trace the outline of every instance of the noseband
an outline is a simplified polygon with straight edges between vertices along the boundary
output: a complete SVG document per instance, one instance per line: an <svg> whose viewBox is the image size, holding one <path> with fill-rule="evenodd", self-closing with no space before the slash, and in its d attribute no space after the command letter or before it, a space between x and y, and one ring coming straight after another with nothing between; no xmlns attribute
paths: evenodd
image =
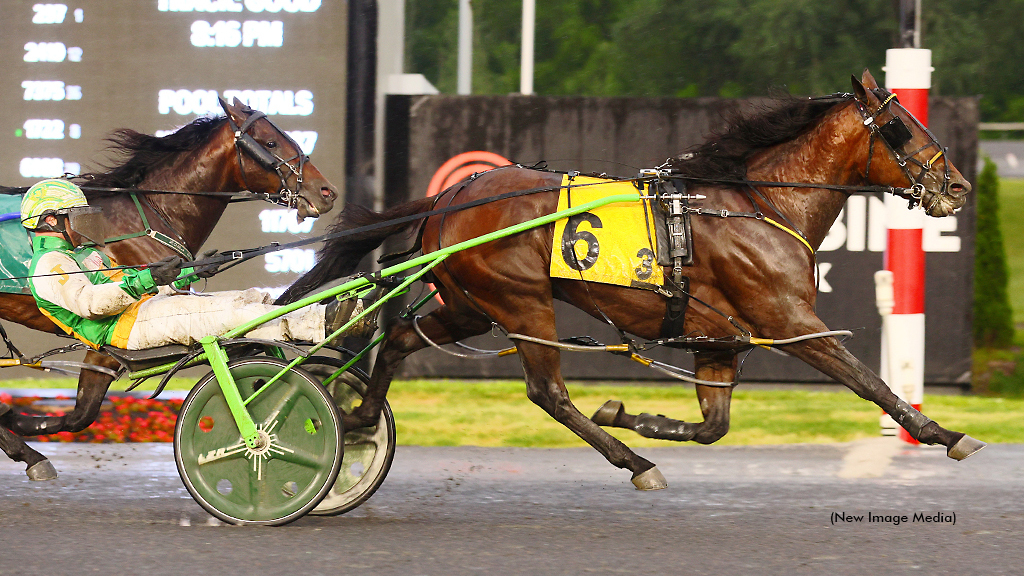
<svg viewBox="0 0 1024 576"><path fill-rule="evenodd" d="M918 127L930 138L930 142L911 152L905 153L905 146L914 136L901 117L893 114L889 121L880 126L875 122L881 113L887 111L893 102L906 112L899 103L896 94L880 91L874 93L882 102L874 112L870 112L864 104L855 99L858 111L864 119L863 123L871 132L865 180L869 180L872 157L876 138L883 141L910 184L910 202L912 207L921 203L925 188L922 180L937 160L945 154L948 149L942 147L933 134L912 115L908 113ZM940 192L941 196L952 196L949 191L950 176L950 163L946 160L943 183ZM926 163L919 160L917 155L933 146L938 150ZM920 170L915 178L908 163L918 166ZM939 201L938 194L933 202Z"/></svg>
<svg viewBox="0 0 1024 576"><path fill-rule="evenodd" d="M234 133L235 142L240 171L246 188L251 190L248 185L242 165L242 151L265 170L274 172L278 175L281 185L276 203L291 208L296 208L303 181L303 172L305 163L309 161L309 157L303 153L301 147L290 137L275 126L280 135L297 150L297 154L290 158L284 159L277 155L254 139L248 131L257 120L266 117L265 113L245 107L241 110L250 114L240 127L235 124L232 118L228 114L228 122ZM295 189L289 188L287 181L289 175L285 173L284 167L297 179ZM290 162L298 160L297 167Z"/></svg>

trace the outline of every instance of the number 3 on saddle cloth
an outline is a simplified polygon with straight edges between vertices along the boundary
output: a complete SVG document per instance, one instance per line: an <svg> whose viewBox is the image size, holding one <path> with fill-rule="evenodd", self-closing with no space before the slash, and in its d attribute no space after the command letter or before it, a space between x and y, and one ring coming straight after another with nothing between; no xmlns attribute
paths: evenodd
<svg viewBox="0 0 1024 576"><path fill-rule="evenodd" d="M686 305L688 283L686 277L680 277L677 282L666 281L662 265L672 265L680 250L670 247L670 233L664 209L658 201L644 200L637 203L613 203L555 222L550 271L551 277L602 283L670 293L669 304L662 330L663 338L681 334ZM556 210L562 210L614 194L635 193L637 188L633 181L619 181L574 175L564 175ZM684 266L690 264L691 242L688 217L677 223L681 230L685 225L685 235L680 247L687 252L680 260Z"/></svg>

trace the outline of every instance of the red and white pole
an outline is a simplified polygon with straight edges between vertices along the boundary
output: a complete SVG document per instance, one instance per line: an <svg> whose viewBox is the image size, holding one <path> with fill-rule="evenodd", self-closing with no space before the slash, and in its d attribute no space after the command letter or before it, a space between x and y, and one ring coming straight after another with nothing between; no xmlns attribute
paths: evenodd
<svg viewBox="0 0 1024 576"><path fill-rule="evenodd" d="M883 268L892 272L893 306L883 325L882 375L895 394L920 411L923 400L925 345L925 257L922 244L925 213L919 207L909 211L906 200L890 195L885 200L887 212L888 241ZM897 94L901 105L927 127L928 120L928 97L931 84L931 50L916 48L887 49L885 72L885 87ZM918 443L901 427L898 436L908 443ZM886 416L883 420L883 435L886 418L894 429L896 424Z"/></svg>

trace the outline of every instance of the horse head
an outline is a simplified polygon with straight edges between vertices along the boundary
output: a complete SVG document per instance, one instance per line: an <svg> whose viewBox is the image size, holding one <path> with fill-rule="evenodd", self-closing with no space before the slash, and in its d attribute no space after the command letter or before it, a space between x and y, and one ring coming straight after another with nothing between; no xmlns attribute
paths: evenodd
<svg viewBox="0 0 1024 576"><path fill-rule="evenodd" d="M904 196L914 204L919 203L931 217L943 217L951 214L963 206L972 187L954 166L933 134L900 104L895 95L880 87L866 68L861 79L851 76L854 97L865 127L870 130L870 145L864 173L868 182L910 190Z"/></svg>
<svg viewBox="0 0 1024 576"><path fill-rule="evenodd" d="M310 161L308 157L294 140L270 121L265 114L245 106L237 98L230 104L221 99L221 103L233 133L238 159L238 179L245 188L252 192L260 194L267 193L282 195L282 202L297 209L299 218L317 217L331 210L338 195L337 190Z"/></svg>

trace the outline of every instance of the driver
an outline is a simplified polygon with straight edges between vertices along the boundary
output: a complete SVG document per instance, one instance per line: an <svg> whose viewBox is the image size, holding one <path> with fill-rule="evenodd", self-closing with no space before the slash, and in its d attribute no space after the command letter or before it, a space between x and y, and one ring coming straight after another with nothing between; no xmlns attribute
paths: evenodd
<svg viewBox="0 0 1024 576"><path fill-rule="evenodd" d="M104 270L116 265L107 255L90 245L80 246L83 240L102 247L105 236L101 208L90 207L81 189L73 183L60 179L48 179L35 184L26 192L21 205L21 220L26 229L35 232L29 284L39 310L65 332L94 348L105 345L134 350L146 349L172 344L192 345L205 336L217 336L280 307L272 305L269 295L256 289L216 292L206 295L177 294L171 287L181 289L209 274L195 273L190 267L182 270L180 257L168 257L143 269ZM333 299L327 306L316 304L294 311L262 325L248 333L249 337L273 340L322 341L364 308L364 301ZM366 335L375 328L375 320L370 315L342 336Z"/></svg>

